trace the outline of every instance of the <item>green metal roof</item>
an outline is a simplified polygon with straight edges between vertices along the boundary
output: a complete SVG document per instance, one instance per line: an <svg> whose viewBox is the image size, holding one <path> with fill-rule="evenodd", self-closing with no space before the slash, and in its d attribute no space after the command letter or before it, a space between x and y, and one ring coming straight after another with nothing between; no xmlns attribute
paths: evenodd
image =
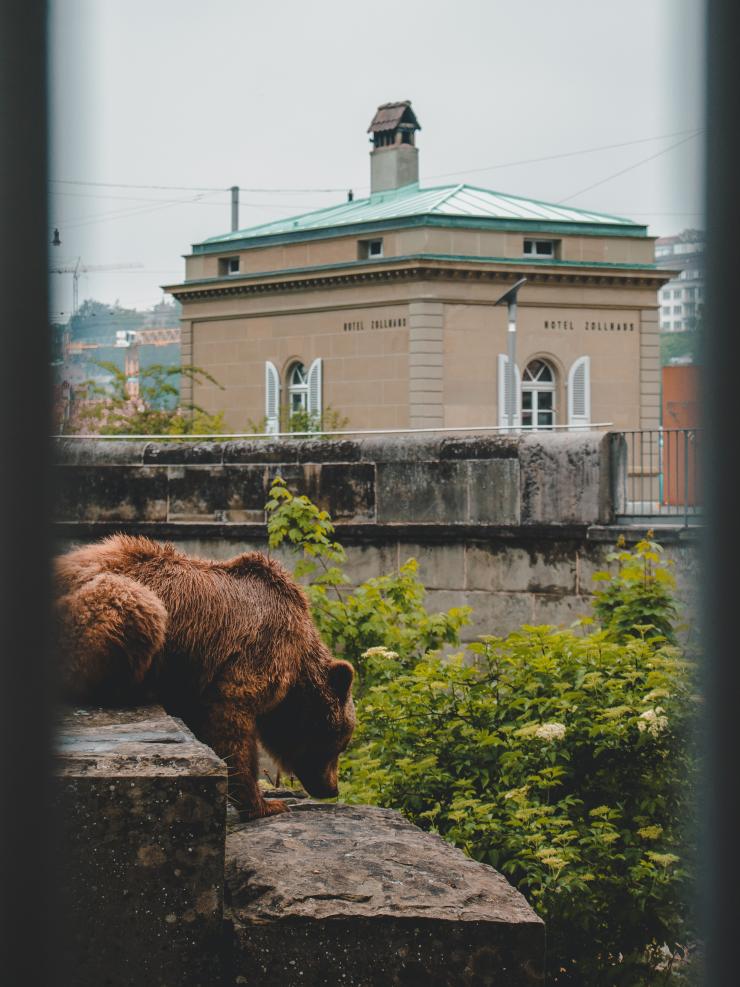
<svg viewBox="0 0 740 987"><path fill-rule="evenodd" d="M282 241L354 232L359 227L389 228L393 226L423 224L498 229L556 230L620 236L647 236L647 228L625 218L515 196L464 184L448 185L422 189L416 183L402 188L374 194L364 199L357 199L292 217L207 239L194 247L195 252L209 252L242 244L246 246L256 245L247 241L278 239Z"/></svg>

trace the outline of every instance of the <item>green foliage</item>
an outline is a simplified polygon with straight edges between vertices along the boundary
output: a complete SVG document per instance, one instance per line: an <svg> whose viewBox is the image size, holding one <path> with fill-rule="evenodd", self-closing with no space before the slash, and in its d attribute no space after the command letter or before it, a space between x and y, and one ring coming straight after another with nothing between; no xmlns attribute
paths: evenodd
<svg viewBox="0 0 740 987"><path fill-rule="evenodd" d="M605 585L594 593L594 615L614 640L625 642L630 636L641 633L648 637L660 637L672 644L676 644L675 625L677 610L672 593L675 586L675 578L671 570L673 563L661 559L662 547L653 540L654 532L649 530L646 538L639 541L632 551L626 548L624 539L621 535L615 552L609 553L606 560L619 563L616 575L605 570L595 573L593 578Z"/></svg>
<svg viewBox="0 0 740 987"><path fill-rule="evenodd" d="M280 414L279 432L284 433L307 433L314 434L317 439L329 440L336 436L324 433L342 431L349 423L349 419L329 404L320 415L303 410L289 413L287 408L282 408ZM264 416L256 421L250 418L247 422L247 432L257 435L263 435L267 432L268 418Z"/></svg>
<svg viewBox="0 0 740 987"><path fill-rule="evenodd" d="M549 984L625 986L657 981L658 945L686 943L690 932L685 915L693 863L692 833L689 826L695 769L687 739L694 704L692 668L666 643L640 635L623 644L611 639L607 631L586 634L544 627L525 627L505 638L487 636L471 646L476 664L429 654L411 668L382 655L382 684L373 686L359 705L358 730L342 764L343 799L400 809L414 824L439 833L474 858L503 871L543 918L547 925Z"/></svg>
<svg viewBox="0 0 740 987"><path fill-rule="evenodd" d="M564 987L631 987L649 984L697 984L696 962L679 959L693 938L691 908L695 865L694 800L697 764L692 727L697 707L695 668L674 645L673 577L651 533L630 552L621 543L608 559L618 563L616 573L601 573L595 608L601 627L585 616L568 630L528 625L504 638L487 636L470 645L471 659L441 657L437 648L456 641L470 611L468 607L429 615L415 559L395 573L370 579L350 593L342 568L347 560L329 515L305 497L295 497L278 476L266 504L270 548L289 545L301 555L295 574L306 580L315 618L327 644L357 668L358 729L342 761L343 800L393 807L422 828L439 833L470 856L498 868L526 897L547 925L547 983Z"/></svg>
<svg viewBox="0 0 740 987"><path fill-rule="evenodd" d="M97 360L95 364L111 374L111 379L106 385L90 380L83 387L82 394L83 400L78 402L66 431L110 435L158 435L216 434L225 432L223 413L210 414L197 405L179 406L179 386L173 381L183 376L197 382L209 381L224 389L207 371L192 365L172 365L152 364L139 370L139 393L137 398L129 397L126 373L111 362Z"/></svg>
<svg viewBox="0 0 740 987"><path fill-rule="evenodd" d="M669 365L671 359L682 357L690 357L693 362L697 362L700 356L701 336L701 329L698 324L696 329L679 332L663 332L660 336L660 346L661 362L663 366Z"/></svg>
<svg viewBox="0 0 740 987"><path fill-rule="evenodd" d="M390 649L403 667L410 667L428 651L459 642L459 631L469 619L470 607L457 607L441 613L429 613L424 606L425 590L418 576L418 563L411 558L396 572L368 580L351 592L347 590L348 580L341 567L347 562L344 550L333 538L334 528L327 512L321 510L305 496L293 496L281 478L277 477L273 483L267 505L269 546L274 549L287 542L303 555L294 569L297 576L308 581L307 589L315 620L324 640L336 654L352 662L357 672L355 695L359 697L368 686L386 678L380 661L368 662L364 656L369 648Z"/></svg>

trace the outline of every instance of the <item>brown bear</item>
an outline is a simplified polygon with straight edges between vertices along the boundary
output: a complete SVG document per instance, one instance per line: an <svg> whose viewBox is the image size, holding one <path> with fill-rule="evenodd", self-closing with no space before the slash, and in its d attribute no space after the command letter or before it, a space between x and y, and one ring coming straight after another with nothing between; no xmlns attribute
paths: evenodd
<svg viewBox="0 0 740 987"><path fill-rule="evenodd" d="M55 561L55 606L64 691L68 699L79 703L124 704L155 700L181 719L228 763L230 797L246 819L287 811L284 801L263 799L257 784L257 737L285 770L297 776L310 795L321 798L337 796L337 756L347 747L356 722L351 692L353 669L349 663L333 659L312 621L305 593L278 562L254 551L220 562L190 557L174 548L143 537L112 535L95 544L70 551Z"/></svg>

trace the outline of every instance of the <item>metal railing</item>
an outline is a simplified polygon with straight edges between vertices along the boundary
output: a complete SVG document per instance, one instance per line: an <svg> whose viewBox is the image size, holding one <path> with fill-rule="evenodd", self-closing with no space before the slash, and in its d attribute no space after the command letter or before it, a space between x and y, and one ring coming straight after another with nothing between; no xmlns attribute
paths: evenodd
<svg viewBox="0 0 740 987"><path fill-rule="evenodd" d="M612 433L612 495L617 520L670 520L682 522L685 526L701 523L702 490L699 464L701 433L700 428L657 428Z"/></svg>

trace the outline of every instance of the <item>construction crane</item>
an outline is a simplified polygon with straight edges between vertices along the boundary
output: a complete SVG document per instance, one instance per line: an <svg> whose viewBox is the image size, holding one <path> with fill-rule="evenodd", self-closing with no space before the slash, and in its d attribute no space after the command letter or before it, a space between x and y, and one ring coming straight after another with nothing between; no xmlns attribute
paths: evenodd
<svg viewBox="0 0 740 987"><path fill-rule="evenodd" d="M141 345L151 345L160 346L180 342L181 334L179 327L157 327L134 330L116 330L115 346L128 348L124 360L124 370L126 377L126 388L128 396L133 399L139 396L139 349Z"/></svg>
<svg viewBox="0 0 740 987"><path fill-rule="evenodd" d="M72 273L73 295L72 316L76 315L78 307L78 283L80 275L92 271L106 271L141 268L145 265L139 262L104 265L91 265L83 264L79 256L74 264L71 263L50 268L50 273Z"/></svg>

